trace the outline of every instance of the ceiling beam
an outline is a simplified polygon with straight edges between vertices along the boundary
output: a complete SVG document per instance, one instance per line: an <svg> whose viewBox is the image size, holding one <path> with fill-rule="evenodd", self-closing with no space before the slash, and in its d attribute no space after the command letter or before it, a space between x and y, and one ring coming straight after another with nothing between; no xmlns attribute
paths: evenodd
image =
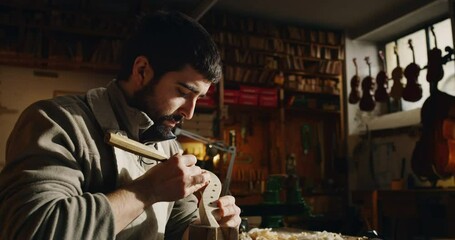
<svg viewBox="0 0 455 240"><path fill-rule="evenodd" d="M433 23L438 20L441 20L445 17L449 17L449 4L448 0L435 0L437 1L432 1L428 4L416 10L402 16L379 27L373 30L356 36L352 36L354 40L370 41L379 43L389 41L410 33L426 26Z"/></svg>
<svg viewBox="0 0 455 240"><path fill-rule="evenodd" d="M192 17L198 21L204 16L206 12L212 8L218 0L202 0L196 7L192 12L190 15Z"/></svg>

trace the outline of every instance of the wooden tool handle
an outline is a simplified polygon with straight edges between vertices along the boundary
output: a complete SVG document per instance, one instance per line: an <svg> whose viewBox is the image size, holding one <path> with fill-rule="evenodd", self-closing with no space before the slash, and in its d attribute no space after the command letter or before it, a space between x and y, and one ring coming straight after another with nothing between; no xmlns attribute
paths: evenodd
<svg viewBox="0 0 455 240"><path fill-rule="evenodd" d="M112 132L108 132L105 137L105 141L109 144L131 153L137 154L137 155L155 160L160 161L164 161L168 159L168 157L154 149L145 145L141 143L130 139L126 137Z"/></svg>

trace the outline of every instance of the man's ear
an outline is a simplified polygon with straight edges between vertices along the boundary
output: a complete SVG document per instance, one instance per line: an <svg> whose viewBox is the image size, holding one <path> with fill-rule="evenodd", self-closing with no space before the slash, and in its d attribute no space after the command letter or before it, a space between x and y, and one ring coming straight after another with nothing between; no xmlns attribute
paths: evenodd
<svg viewBox="0 0 455 240"><path fill-rule="evenodd" d="M135 60L132 70L132 79L136 88L141 88L147 84L152 78L153 80L154 73L153 69L148 60L145 56L138 56Z"/></svg>

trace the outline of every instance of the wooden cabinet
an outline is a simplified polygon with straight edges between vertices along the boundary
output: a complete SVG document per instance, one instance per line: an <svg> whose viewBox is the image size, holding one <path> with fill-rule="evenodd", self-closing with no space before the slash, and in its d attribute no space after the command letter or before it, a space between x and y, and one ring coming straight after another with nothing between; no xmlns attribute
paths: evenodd
<svg viewBox="0 0 455 240"><path fill-rule="evenodd" d="M417 189L413 190L390 190L368 191L353 191L352 198L353 205L358 207L364 222L366 230L376 230L384 239L427 239L442 238L446 239L455 237L455 210L452 203L455 199L455 192L451 189Z"/></svg>

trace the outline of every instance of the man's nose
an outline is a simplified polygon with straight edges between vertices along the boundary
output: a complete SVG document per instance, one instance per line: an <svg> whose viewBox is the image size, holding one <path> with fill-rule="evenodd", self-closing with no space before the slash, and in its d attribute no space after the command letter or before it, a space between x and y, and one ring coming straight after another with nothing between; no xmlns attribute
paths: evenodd
<svg viewBox="0 0 455 240"><path fill-rule="evenodd" d="M181 108L181 113L184 117L184 118L188 120L192 118L194 114L195 109L197 100L197 98L194 98L194 99L186 101L184 105Z"/></svg>

